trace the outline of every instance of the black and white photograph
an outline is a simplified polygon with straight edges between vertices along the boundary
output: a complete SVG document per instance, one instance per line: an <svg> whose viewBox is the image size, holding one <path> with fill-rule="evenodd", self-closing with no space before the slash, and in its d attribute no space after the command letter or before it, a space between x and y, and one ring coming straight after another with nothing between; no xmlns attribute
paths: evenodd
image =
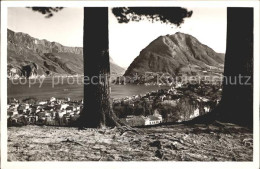
<svg viewBox="0 0 260 169"><path fill-rule="evenodd" d="M59 1L45 2L27 1L27 3L5 1L1 8L1 111L1 165L2 169L17 168L54 167L58 168L99 166L111 168L138 168L142 167L157 168L180 168L187 167L200 168L204 166L215 168L222 166L233 168L244 167L258 169L259 165L259 1L241 2L190 2L164 1L160 3L146 1L140 2L107 1L95 2L66 2Z"/></svg>

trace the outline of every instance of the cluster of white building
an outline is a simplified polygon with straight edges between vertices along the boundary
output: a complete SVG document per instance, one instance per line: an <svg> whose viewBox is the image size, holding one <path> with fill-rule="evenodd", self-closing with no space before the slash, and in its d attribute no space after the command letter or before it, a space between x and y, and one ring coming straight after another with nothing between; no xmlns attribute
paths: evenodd
<svg viewBox="0 0 260 169"><path fill-rule="evenodd" d="M57 99L53 97L49 99L51 100L45 101L41 101L36 104L20 103L18 103L18 101L11 102L13 103L8 104L7 108L7 118L11 118L15 123L22 115L26 119L28 123L47 122L59 119L63 119L67 120L72 117L77 116L78 116L83 107L83 102L81 101L77 102L73 102L68 99Z"/></svg>
<svg viewBox="0 0 260 169"><path fill-rule="evenodd" d="M146 116L147 117L140 115L142 116L138 116L128 115L126 118L126 122L131 126L141 126L154 125L162 123L163 119L161 115L158 112L154 111L156 112L152 115Z"/></svg>

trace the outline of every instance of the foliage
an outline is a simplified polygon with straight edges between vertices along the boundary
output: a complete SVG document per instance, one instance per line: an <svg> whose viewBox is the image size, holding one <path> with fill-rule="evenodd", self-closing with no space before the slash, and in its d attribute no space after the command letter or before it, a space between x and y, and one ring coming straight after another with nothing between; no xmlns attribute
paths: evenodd
<svg viewBox="0 0 260 169"><path fill-rule="evenodd" d="M63 7L27 7L29 8L36 12L40 12L41 14L45 15L46 18L49 18L53 16L53 13L57 12L63 9Z"/></svg>
<svg viewBox="0 0 260 169"><path fill-rule="evenodd" d="M193 12L181 7L120 7L118 8L113 8L112 11L118 20L119 23L127 23L130 21L139 21L147 19L152 22L156 21L160 21L161 23L172 24L179 26L184 22L184 18L189 17L191 17Z"/></svg>
<svg viewBox="0 0 260 169"><path fill-rule="evenodd" d="M179 106L172 102L162 102L157 105L158 108L157 109L160 113L162 116L164 122L177 122L180 118L181 114L180 113Z"/></svg>

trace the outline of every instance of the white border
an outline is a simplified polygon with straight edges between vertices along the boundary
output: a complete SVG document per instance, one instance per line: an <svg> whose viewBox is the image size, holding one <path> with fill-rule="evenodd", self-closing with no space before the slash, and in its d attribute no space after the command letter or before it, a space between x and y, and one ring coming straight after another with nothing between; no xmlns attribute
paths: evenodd
<svg viewBox="0 0 260 169"><path fill-rule="evenodd" d="M79 168L79 169L88 167L92 169L103 167L116 169L127 168L150 168L148 169L157 168L162 168L166 169L171 168L177 169L178 168L194 168L192 169L208 168L214 169L225 168L233 169L242 168L259 169L259 91L259 61L259 7L259 1L228 1L230 2L222 1L181 1L77 1L11 1L2 1L1 5L1 69L1 117L2 121L1 126L1 167L4 169L19 169L26 168L24 169L47 168L63 169L70 168ZM253 162L7 162L7 119L6 109L7 101L7 77L6 79L7 71L7 7L25 7L27 6L52 6L75 7L92 6L90 7L106 6L110 7L127 6L179 6L188 8L193 7L254 7L254 80L254 155Z"/></svg>
<svg viewBox="0 0 260 169"><path fill-rule="evenodd" d="M83 6L92 7L118 7L123 6L121 7L130 6L143 6L147 7L152 6L158 7L169 6L194 7L214 7L212 8L219 7L254 7L259 8L259 1L255 0L235 1L228 1L230 2L224 1L200 1L194 0L188 1L184 0L184 1L177 0L173 1L174 0L162 1L128 1L97 1L91 0L89 1L2 1L2 6L5 7L18 7L39 6L50 6L57 7L55 6L72 7L85 7Z"/></svg>

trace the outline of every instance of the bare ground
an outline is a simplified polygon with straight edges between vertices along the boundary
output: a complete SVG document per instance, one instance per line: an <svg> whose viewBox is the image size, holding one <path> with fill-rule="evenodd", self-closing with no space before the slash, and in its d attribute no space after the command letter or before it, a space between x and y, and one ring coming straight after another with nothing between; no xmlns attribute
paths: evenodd
<svg viewBox="0 0 260 169"><path fill-rule="evenodd" d="M8 161L159 161L163 160L172 161L253 161L253 135L251 130L231 124L216 123L209 125L185 125L181 124L175 125L159 126L147 128L138 128L139 134L131 131L123 132L116 128L110 129L97 129L77 130L77 128L56 127L46 126L35 126L13 127L8 128Z"/></svg>

